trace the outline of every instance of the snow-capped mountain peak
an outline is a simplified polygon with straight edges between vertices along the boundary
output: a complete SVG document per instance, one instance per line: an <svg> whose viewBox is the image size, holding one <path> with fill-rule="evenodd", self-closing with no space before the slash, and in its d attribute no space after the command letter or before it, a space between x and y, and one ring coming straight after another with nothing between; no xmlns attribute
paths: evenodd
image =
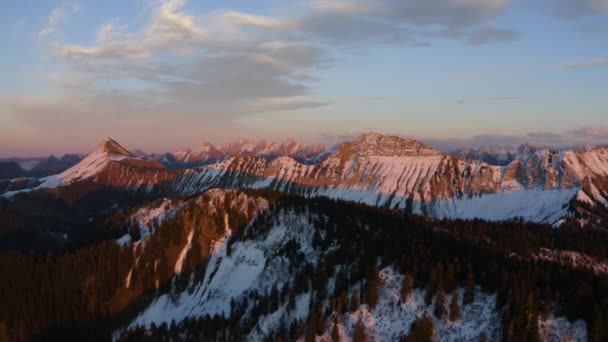
<svg viewBox="0 0 608 342"><path fill-rule="evenodd" d="M178 151L173 154L176 159L181 162L186 163L190 163L194 162L199 161L204 163L217 161L223 158L225 155L212 144L208 142L204 142L195 149L187 149Z"/></svg>
<svg viewBox="0 0 608 342"><path fill-rule="evenodd" d="M138 168L150 170L165 170L164 166L156 161L137 158L113 139L105 137L99 144L97 150L90 154L77 164L69 169L58 175L49 177L52 182L59 182L59 184L64 184L100 176L107 167L114 165L116 170L109 170L104 174L110 183L114 183L117 179L125 176L124 168ZM132 177L139 178L142 183L145 176L139 176L133 173ZM43 185L49 182L47 180ZM122 182L127 180L119 180Z"/></svg>
<svg viewBox="0 0 608 342"><path fill-rule="evenodd" d="M119 155L127 157L133 157L133 155L127 150L110 137L105 137L100 143L95 153L100 154L115 155Z"/></svg>

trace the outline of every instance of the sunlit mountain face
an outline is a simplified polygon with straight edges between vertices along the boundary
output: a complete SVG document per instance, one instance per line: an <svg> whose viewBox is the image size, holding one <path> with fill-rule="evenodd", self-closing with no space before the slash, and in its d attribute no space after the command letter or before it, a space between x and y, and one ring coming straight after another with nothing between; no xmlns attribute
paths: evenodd
<svg viewBox="0 0 608 342"><path fill-rule="evenodd" d="M3 2L0 12L0 336L0 341L192 341L315 342L608 341L608 49L608 2L604 0L299 0L295 1L81 0L40 0Z"/></svg>
<svg viewBox="0 0 608 342"><path fill-rule="evenodd" d="M92 334L126 340L166 335L179 340L201 339L262 340L270 336L288 339L322 338L329 339L369 338L390 340L413 336L441 339L522 338L586 340L597 327L577 302L601 295L602 280L608 271L604 248L607 238L608 149L601 147L578 149L521 148L507 165L495 165L482 160L455 156L415 140L367 132L331 147L316 147L309 160L297 160L309 147L293 142L282 144L238 142L219 149L210 144L196 151L218 151L217 160L206 159L197 166L168 166L154 155L132 153L109 137L76 164L56 175L3 180L0 217L0 262L8 280L3 287L5 333L17 339L86 338ZM528 293L538 293L537 297L515 297L523 280ZM249 146L287 146L294 148L274 148L275 156ZM584 277L590 292L582 295L577 277ZM42 290L46 294L44 307L35 303ZM520 316L521 310L537 310L537 314ZM24 294L25 285L37 288Z"/></svg>

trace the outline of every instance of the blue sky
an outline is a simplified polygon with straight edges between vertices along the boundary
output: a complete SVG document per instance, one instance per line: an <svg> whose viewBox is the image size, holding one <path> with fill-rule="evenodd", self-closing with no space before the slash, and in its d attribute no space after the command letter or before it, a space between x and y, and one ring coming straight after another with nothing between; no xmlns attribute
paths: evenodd
<svg viewBox="0 0 608 342"><path fill-rule="evenodd" d="M368 129L431 141L467 145L528 142L555 145L608 143L608 0L448 0L202 1L169 0L99 1L9 1L0 15L2 50L0 88L0 156L89 151L102 136L111 136L129 147L161 152L194 145L204 140L220 143L235 138L295 138L309 142L332 142Z"/></svg>

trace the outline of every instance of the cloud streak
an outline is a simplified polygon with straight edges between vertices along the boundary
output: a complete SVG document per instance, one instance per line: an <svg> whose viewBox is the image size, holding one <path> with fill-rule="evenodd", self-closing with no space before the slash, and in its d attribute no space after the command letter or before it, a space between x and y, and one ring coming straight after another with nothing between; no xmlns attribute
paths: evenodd
<svg viewBox="0 0 608 342"><path fill-rule="evenodd" d="M530 132L519 135L485 134L476 135L467 139L422 139L426 142L434 146L443 150L450 151L460 147L471 147L475 148L502 145L516 146L522 144L531 144L539 146L558 147L569 147L583 145L595 145L608 144L608 126L586 126L576 129L559 132Z"/></svg>
<svg viewBox="0 0 608 342"><path fill-rule="evenodd" d="M93 43L86 45L63 43L55 44L51 52L61 67L46 78L64 90L64 94L48 104L49 108L57 108L64 120L91 122L105 110L122 113L111 117L118 125L128 117L160 117L169 113L179 120L204 122L208 120L229 122L242 116L273 111L285 112L327 105L332 101L317 98L313 91L318 71L331 66L333 62L328 46L380 44L424 45L436 39L456 40L475 45L517 39L517 32L491 27L491 21L509 5L509 0L414 0L405 2L395 0L311 1L272 16L267 16L231 10L218 10L198 15L188 11L186 0L167 0L154 3L144 24L138 28L129 28L116 18L98 27ZM51 116L46 115L45 99L33 100L28 104L14 98L4 99L5 107L20 122L43 127L53 124ZM48 32L52 32L68 13L78 9L77 5L67 2L50 13Z"/></svg>
<svg viewBox="0 0 608 342"><path fill-rule="evenodd" d="M38 36L41 38L49 36L57 32L59 26L63 21L67 19L70 14L80 11L80 4L70 1L65 1L57 7L53 9L49 15L48 20L47 26L38 32Z"/></svg>

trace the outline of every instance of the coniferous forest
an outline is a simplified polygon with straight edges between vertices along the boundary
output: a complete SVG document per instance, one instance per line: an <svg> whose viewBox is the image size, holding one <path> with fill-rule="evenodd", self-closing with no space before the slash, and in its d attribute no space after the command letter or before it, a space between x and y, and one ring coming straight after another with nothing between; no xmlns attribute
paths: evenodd
<svg viewBox="0 0 608 342"><path fill-rule="evenodd" d="M206 194L200 195L183 208L182 213L157 225L153 234L146 238L145 250L135 252L134 243L119 245L112 237L71 249L43 253L8 251L0 254L0 272L3 276L0 292L0 340L109 340L114 332L119 331L115 338L137 341L225 341L246 340L261 318L271 315L285 305L293 310L295 298L303 294L310 294L306 317L283 323L263 335L269 341L313 340L323 334L339 340L338 324L343 316L364 306L372 310L379 302L380 270L391 267L404 277L398 295L405 302L414 290L423 290L428 312L414 321L400 338L405 341L427 341L439 338L433 330L433 318L447 322L457 322L462 309L471 304L476 292L495 294L494 310L500 314L500 339L504 341L540 341L539 322L559 315L571 321L584 320L589 341L608 340L608 275L596 266L605 260L608 232L600 229L584 230L574 221L564 222L558 230L550 225L527 223L520 219L498 222L475 220L434 220L398 211L321 198L310 199L273 192L247 190L234 192L222 199L222 206L205 212ZM299 217L313 227L311 247L321 252L316 263L311 263L300 249L300 242L293 239L272 254L288 261L291 280L271 287L270 291L249 290L245 295L230 300L230 314L193 316L147 326L137 325L123 328L160 295L192 291L195 285L204 281L210 255L204 251L205 245L221 236L224 217L230 217L232 229L227 245L227 254L234 253L239 243L263 239L277 229L277 218L286 213ZM194 239L203 242L191 248L179 274L172 271L175 248L187 239L184 227L193 224L203 227ZM577 264L536 257L546 250L561 250L582 255L595 263ZM232 205L240 196L268 201L268 208L251 215L242 214ZM351 338L355 341L367 341L365 325L360 322L353 327ZM129 233L133 242L144 238L124 227L114 227L118 236ZM462 300L450 294L463 290ZM479 341L490 338L480 333ZM131 284L125 287L126 276Z"/></svg>

